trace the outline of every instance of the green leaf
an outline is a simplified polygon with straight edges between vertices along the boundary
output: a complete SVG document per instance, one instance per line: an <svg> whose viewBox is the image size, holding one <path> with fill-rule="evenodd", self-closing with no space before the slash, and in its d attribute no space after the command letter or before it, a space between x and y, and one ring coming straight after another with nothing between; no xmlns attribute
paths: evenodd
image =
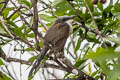
<svg viewBox="0 0 120 80"><path fill-rule="evenodd" d="M99 1L97 5L100 10L103 11L103 4L100 2Z"/></svg>
<svg viewBox="0 0 120 80"><path fill-rule="evenodd" d="M24 3L26 5L30 8L32 8L32 5L29 1L25 0L21 0L20 4L21 3Z"/></svg>
<svg viewBox="0 0 120 80"><path fill-rule="evenodd" d="M5 4L0 4L0 10L4 5ZM0 0L2 2L5 0Z"/></svg>
<svg viewBox="0 0 120 80"><path fill-rule="evenodd" d="M12 79L2 72L0 70L0 80L12 80Z"/></svg>
<svg viewBox="0 0 120 80"><path fill-rule="evenodd" d="M64 76L65 79L70 73L68 71Z"/></svg>
<svg viewBox="0 0 120 80"><path fill-rule="evenodd" d="M59 4L65 0L54 0L54 2L52 4L53 7L57 6Z"/></svg>
<svg viewBox="0 0 120 80"><path fill-rule="evenodd" d="M107 39L115 43L120 45L120 38L115 37L117 38L109 37L107 37Z"/></svg>
<svg viewBox="0 0 120 80"><path fill-rule="evenodd" d="M29 33L31 34L27 34L27 37L34 38L34 33Z"/></svg>
<svg viewBox="0 0 120 80"><path fill-rule="evenodd" d="M3 76L3 80L13 80L11 78L4 74Z"/></svg>
<svg viewBox="0 0 120 80"><path fill-rule="evenodd" d="M43 45L43 42L41 40L39 43L40 47L44 46Z"/></svg>
<svg viewBox="0 0 120 80"><path fill-rule="evenodd" d="M75 67L79 68L79 67L82 68L83 66L80 65L84 64L86 62L86 60L82 60L81 58L79 58L76 60L76 63L74 64ZM80 66L81 66L81 67Z"/></svg>
<svg viewBox="0 0 120 80"><path fill-rule="evenodd" d="M94 8L92 3L91 0L86 0L91 11L93 12Z"/></svg>
<svg viewBox="0 0 120 80"><path fill-rule="evenodd" d="M92 68L90 64L88 64L89 75L90 73L91 75L92 69Z"/></svg>
<svg viewBox="0 0 120 80"><path fill-rule="evenodd" d="M91 33L92 32L87 32L88 37L87 38L88 41L91 42L99 43L99 40L97 40L95 34Z"/></svg>
<svg viewBox="0 0 120 80"><path fill-rule="evenodd" d="M13 9L11 8L5 8L2 13L2 15L6 18L11 10Z"/></svg>
<svg viewBox="0 0 120 80"><path fill-rule="evenodd" d="M13 21L19 17L19 14L17 13L15 13L10 19Z"/></svg>
<svg viewBox="0 0 120 80"><path fill-rule="evenodd" d="M120 55L114 52L114 49L110 48L111 49L98 48L96 52L90 51L89 50L88 56L87 54L85 58L87 58L85 59L91 58L96 61L100 61L101 62L109 58L109 59L117 57L120 57ZM104 56L104 57L103 58L103 56ZM98 59L98 57L99 57L99 58Z"/></svg>
<svg viewBox="0 0 120 80"><path fill-rule="evenodd" d="M76 37L80 29L79 27L78 29L73 32L74 37Z"/></svg>
<svg viewBox="0 0 120 80"><path fill-rule="evenodd" d="M65 48L65 49L68 55L69 54L74 60L74 58L70 50L69 51L71 44L71 40L68 44L67 48Z"/></svg>
<svg viewBox="0 0 120 80"><path fill-rule="evenodd" d="M68 14L67 12L70 12L68 11L73 9L71 7L68 3L67 0L63 0L63 1L58 4L59 5L54 6L56 10L55 13L56 15L61 16L65 16L65 13ZM59 0L57 0L57 1L58 1Z"/></svg>
<svg viewBox="0 0 120 80"><path fill-rule="evenodd" d="M34 56L32 57L27 61L33 62L37 57L38 56Z"/></svg>
<svg viewBox="0 0 120 80"><path fill-rule="evenodd" d="M115 0L110 0L110 1L109 5L113 5L113 1Z"/></svg>
<svg viewBox="0 0 120 80"><path fill-rule="evenodd" d="M120 12L116 12L114 15L116 16L116 18L120 20Z"/></svg>
<svg viewBox="0 0 120 80"><path fill-rule="evenodd" d="M102 14L102 18L103 22L105 19L106 21L107 15L106 11L103 11Z"/></svg>
<svg viewBox="0 0 120 80"><path fill-rule="evenodd" d="M0 59L0 66L5 64L3 62L3 61Z"/></svg>
<svg viewBox="0 0 120 80"><path fill-rule="evenodd" d="M2 24L0 22L0 33L5 33L4 29L2 28Z"/></svg>
<svg viewBox="0 0 120 80"><path fill-rule="evenodd" d="M23 39L27 39L25 37L25 35L22 31L20 26L19 28L14 28L13 31L15 34Z"/></svg>
<svg viewBox="0 0 120 80"><path fill-rule="evenodd" d="M116 12L120 12L120 3L117 1L115 4L114 8Z"/></svg>
<svg viewBox="0 0 120 80"><path fill-rule="evenodd" d="M120 59L119 61L120 57L120 53L118 53L114 52L114 49L112 48L105 48L107 49L102 48L98 48L96 52L91 51L88 53L89 54L84 57L87 59L92 59L94 62L99 64L101 69L102 69L104 73L108 76L107 79L108 80L117 80L120 74L120 72L119 74L120 68L117 66L120 66ZM114 64L112 63L114 65L110 65L114 68L112 70L109 65L108 64L108 63L113 62L113 59L115 63ZM114 75L114 76L111 75L115 74Z"/></svg>
<svg viewBox="0 0 120 80"><path fill-rule="evenodd" d="M57 19L55 17L46 15L47 14L40 14L40 18L46 21L51 22L53 22Z"/></svg>
<svg viewBox="0 0 120 80"><path fill-rule="evenodd" d="M33 50L35 49L27 48L23 51L35 51Z"/></svg>
<svg viewBox="0 0 120 80"><path fill-rule="evenodd" d="M106 13L109 13L113 7L113 5L111 5L105 8Z"/></svg>
<svg viewBox="0 0 120 80"><path fill-rule="evenodd" d="M95 76L97 73L97 71L96 71L92 73L91 76Z"/></svg>
<svg viewBox="0 0 120 80"><path fill-rule="evenodd" d="M7 20L7 24L9 27L10 28L17 28L20 27L16 25L13 21Z"/></svg>
<svg viewBox="0 0 120 80"><path fill-rule="evenodd" d="M77 41L77 44L74 50L74 54L75 53L79 50L81 42L81 41L80 37Z"/></svg>

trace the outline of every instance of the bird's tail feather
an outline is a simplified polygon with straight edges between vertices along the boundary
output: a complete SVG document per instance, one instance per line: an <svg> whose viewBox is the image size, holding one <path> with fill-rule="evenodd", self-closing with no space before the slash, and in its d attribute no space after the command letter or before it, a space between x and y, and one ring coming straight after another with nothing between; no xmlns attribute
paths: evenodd
<svg viewBox="0 0 120 80"><path fill-rule="evenodd" d="M40 63L46 54L48 50L48 47L47 46L43 46L40 56L39 54L34 64L33 65L33 66L29 73L29 78L32 74L33 73L37 70L37 69L40 64Z"/></svg>

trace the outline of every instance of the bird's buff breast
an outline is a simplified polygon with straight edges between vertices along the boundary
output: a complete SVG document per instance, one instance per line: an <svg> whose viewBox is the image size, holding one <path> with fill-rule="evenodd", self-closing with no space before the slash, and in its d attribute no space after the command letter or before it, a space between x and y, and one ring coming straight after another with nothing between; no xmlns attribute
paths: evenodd
<svg viewBox="0 0 120 80"><path fill-rule="evenodd" d="M74 20L70 20L65 22L69 25L69 33L70 35L73 31L72 26L72 21Z"/></svg>

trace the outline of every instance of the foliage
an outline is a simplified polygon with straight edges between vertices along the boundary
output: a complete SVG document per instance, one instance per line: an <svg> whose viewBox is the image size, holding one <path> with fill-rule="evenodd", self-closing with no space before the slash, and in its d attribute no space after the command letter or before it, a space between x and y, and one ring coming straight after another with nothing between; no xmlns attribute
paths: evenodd
<svg viewBox="0 0 120 80"><path fill-rule="evenodd" d="M65 16L77 15L81 16L86 27L81 27L77 25L73 25L73 32L67 42L65 49L65 54L67 54L73 61L74 66L83 71L87 74L97 79L102 80L120 80L120 67L119 69L120 63L120 52L115 52L115 50L119 45L120 47L120 1L118 0L117 1L113 0L108 0L107 4L101 4L99 1L96 6L92 4L91 0L75 0L72 2L70 2L66 0L56 0L52 1L48 0L49 1L45 3L40 1L45 1L43 0L38 0L38 10L39 20L41 20L38 25L38 30L40 30L41 34L44 35L46 31L44 24L49 27L51 26L56 19L56 17ZM8 46L12 46L13 50L11 49L13 52L19 52L22 57L25 54L30 55L33 53L36 54L40 50L37 50L38 44L39 44L40 48L42 48L42 41L39 40L39 43L36 44L34 32L24 21L22 17L24 17L31 27L33 24L33 19L32 10L33 6L31 0L17 0L14 2L10 2L14 0L10 0L9 2L0 14L0 16L2 16L5 21L6 25L8 29L16 38L12 38L8 31L5 30L1 20L0 23L0 47L5 53L6 51L4 47L7 45ZM1 72L0 70L0 79L6 80L10 80L15 78L16 77L9 74L13 74L15 73L5 73L3 69ZM2 52L0 51L0 67L4 67L9 72L9 69L4 66L6 66L4 58L1 55ZM78 77L75 75L70 75L70 73L66 73L64 77L67 78L73 78ZM28 61L32 62L36 59L36 55L32 55L33 56L28 59ZM6 0L1 0L0 2L0 12L5 4L1 2ZM80 22L82 20L78 17L73 20ZM99 34L96 30L97 28L102 35L97 35ZM90 12L88 8L88 6L90 8ZM92 18L91 14L92 12L93 16ZM89 60L93 60L90 63ZM94 23L93 17L95 20L95 22ZM88 70L85 69L88 67ZM71 7L71 3L73 4ZM2 72L2 76L1 78L1 74ZM11 55L15 55L15 53L14 54ZM94 31L89 31L92 30Z"/></svg>

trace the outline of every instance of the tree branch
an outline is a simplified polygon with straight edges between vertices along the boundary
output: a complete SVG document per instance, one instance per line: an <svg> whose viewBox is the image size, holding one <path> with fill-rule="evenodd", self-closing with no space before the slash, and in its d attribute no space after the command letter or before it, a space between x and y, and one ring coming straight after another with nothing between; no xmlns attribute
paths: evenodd
<svg viewBox="0 0 120 80"><path fill-rule="evenodd" d="M10 0L5 0L4 3L5 3L3 7L2 7L0 11L0 16L1 14L6 7L9 1Z"/></svg>
<svg viewBox="0 0 120 80"><path fill-rule="evenodd" d="M14 35L12 33L8 28L5 23L5 21L2 16L0 16L0 20L2 24L3 29L14 39Z"/></svg>
<svg viewBox="0 0 120 80"><path fill-rule="evenodd" d="M32 32L34 32L36 44L37 46L37 50L42 51L40 49L38 37L37 39L37 33L35 32L38 32L38 17L37 4L37 0L32 0L33 10L33 26L31 27L35 30Z"/></svg>

